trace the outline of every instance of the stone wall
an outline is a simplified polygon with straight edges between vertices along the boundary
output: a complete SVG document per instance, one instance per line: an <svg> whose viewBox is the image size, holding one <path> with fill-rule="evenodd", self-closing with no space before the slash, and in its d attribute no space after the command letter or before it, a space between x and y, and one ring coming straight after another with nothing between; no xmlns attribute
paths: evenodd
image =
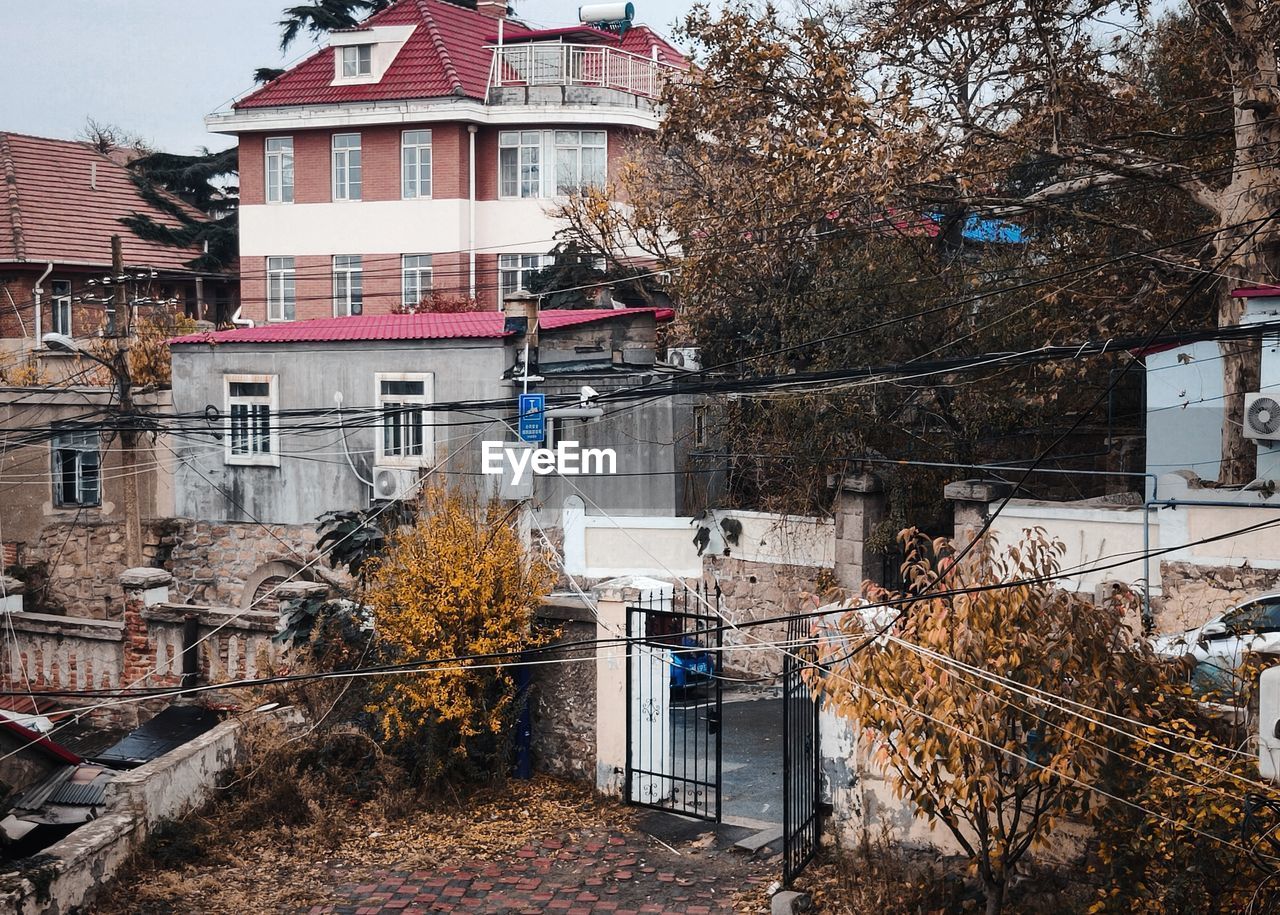
<svg viewBox="0 0 1280 915"><path fill-rule="evenodd" d="M264 583L289 577L306 567L299 579L341 582L343 577L330 568L325 560L317 561L319 554L315 547L318 537L315 525L269 525L192 521L172 551L169 567L174 575L174 589L180 600L198 603L244 608L251 604Z"/></svg>
<svg viewBox="0 0 1280 915"><path fill-rule="evenodd" d="M1160 601L1152 601L1157 631L1167 633L1177 632L1199 626L1245 599L1269 592L1280 591L1280 569L1258 569L1247 567L1207 566L1184 562L1160 562L1162 593Z"/></svg>
<svg viewBox="0 0 1280 915"><path fill-rule="evenodd" d="M23 545L14 560L28 571L27 610L96 619L120 619L118 577L126 568L124 522L83 519L77 521L46 523L35 542ZM171 520L154 520L143 523L144 559L149 565L163 566L183 534L183 523Z"/></svg>
<svg viewBox="0 0 1280 915"><path fill-rule="evenodd" d="M540 655L539 660L549 661L534 668L530 700L532 704L532 747L535 770L590 783L594 782L596 771L596 672L594 647L590 644L578 649L569 648ZM559 644L594 640L597 636L596 624L589 610L577 599L552 600L539 611L538 626L542 632L556 631L555 642Z"/></svg>
<svg viewBox="0 0 1280 915"><path fill-rule="evenodd" d="M738 623L814 610L818 605L813 597L833 585L832 570L828 568L752 562L717 556L703 557L707 582L719 585L722 593L722 611L727 620ZM774 642L786 638L787 623L772 623L739 631L731 629L724 631L724 645L729 648L724 657L725 670L732 676L775 677L781 673L782 654L776 650L751 646L760 641Z"/></svg>

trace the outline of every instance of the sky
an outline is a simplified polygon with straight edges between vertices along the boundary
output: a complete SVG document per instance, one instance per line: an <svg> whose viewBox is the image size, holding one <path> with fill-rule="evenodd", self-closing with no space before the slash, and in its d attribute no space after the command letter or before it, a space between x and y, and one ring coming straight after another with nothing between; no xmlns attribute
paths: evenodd
<svg viewBox="0 0 1280 915"><path fill-rule="evenodd" d="M203 115L220 108L252 86L252 72L259 67L280 66L306 55L314 46L308 41L297 41L284 56L278 51L280 13L290 0L44 0L31 4L5 0L22 11L4 10L5 75L0 97L0 130L62 138L76 138L88 118L115 125L165 151L187 154L205 146L216 150L232 145L232 138L206 132ZM514 0L519 16L539 26L576 22L578 3L570 0ZM635 0L636 20L665 32L691 5L691 0Z"/></svg>

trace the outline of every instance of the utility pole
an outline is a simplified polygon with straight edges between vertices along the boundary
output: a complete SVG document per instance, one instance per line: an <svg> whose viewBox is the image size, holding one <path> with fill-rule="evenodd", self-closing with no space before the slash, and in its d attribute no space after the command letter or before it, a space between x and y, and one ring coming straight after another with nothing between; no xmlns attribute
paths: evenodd
<svg viewBox="0 0 1280 915"><path fill-rule="evenodd" d="M142 547L141 510L138 492L136 447L138 438L138 419L132 399L132 382L128 362L127 336L131 322L127 292L128 277L125 273L120 235L113 235L111 239L113 295L107 309L107 332L114 342L115 351L112 357L111 368L117 387L121 464L126 520L125 545L127 567L133 568L142 566Z"/></svg>

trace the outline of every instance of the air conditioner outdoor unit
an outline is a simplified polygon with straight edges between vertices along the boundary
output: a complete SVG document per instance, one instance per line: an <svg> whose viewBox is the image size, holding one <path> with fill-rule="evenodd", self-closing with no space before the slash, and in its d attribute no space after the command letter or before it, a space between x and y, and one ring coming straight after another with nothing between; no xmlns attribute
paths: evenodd
<svg viewBox="0 0 1280 915"><path fill-rule="evenodd" d="M667 365L692 371L701 369L700 347L681 347L667 349Z"/></svg>
<svg viewBox="0 0 1280 915"><path fill-rule="evenodd" d="M373 481L374 499L382 501L402 500L410 497L415 493L419 478L417 470L404 468L383 466L374 468Z"/></svg>
<svg viewBox="0 0 1280 915"><path fill-rule="evenodd" d="M1280 394L1253 393L1245 395L1243 433L1246 438L1258 440L1271 440L1280 439Z"/></svg>

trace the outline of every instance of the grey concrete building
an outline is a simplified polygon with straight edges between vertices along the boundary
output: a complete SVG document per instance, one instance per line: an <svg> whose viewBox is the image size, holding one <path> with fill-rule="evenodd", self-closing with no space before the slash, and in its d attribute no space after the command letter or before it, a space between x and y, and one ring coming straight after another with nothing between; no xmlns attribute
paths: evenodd
<svg viewBox="0 0 1280 915"><path fill-rule="evenodd" d="M667 370L655 364L657 325L673 316L669 309L543 311L530 334L527 319L496 313L378 315L295 322L192 335L173 341L173 401L185 428L174 446L180 457L174 484L177 515L201 521L310 526L325 511L366 507L379 498L415 494L427 480L530 500L533 506L557 512L571 495L582 499L591 513L672 515L685 508L681 470L693 423L691 406L685 397L659 397L606 408L602 417L556 416L556 405L573 409L586 385L598 392L661 381ZM548 448L565 441L616 451L614 471L569 477L541 476L514 488L484 470L485 443L514 443L518 393L526 388L525 345L530 353L527 389L548 395Z"/></svg>

